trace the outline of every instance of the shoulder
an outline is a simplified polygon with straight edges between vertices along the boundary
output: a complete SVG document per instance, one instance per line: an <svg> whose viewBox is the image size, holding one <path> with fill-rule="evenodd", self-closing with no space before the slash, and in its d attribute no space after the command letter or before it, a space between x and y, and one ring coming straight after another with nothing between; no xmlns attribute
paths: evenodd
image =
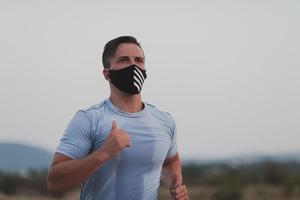
<svg viewBox="0 0 300 200"><path fill-rule="evenodd" d="M99 117L102 117L104 110L104 108L105 100L102 101L96 104L83 108L79 109L76 113L76 115L80 115L81 116L86 117L91 120L96 119L94 118L99 119Z"/></svg>
<svg viewBox="0 0 300 200"><path fill-rule="evenodd" d="M151 114L155 115L155 116L160 118L167 122L168 122L172 125L175 125L175 121L173 117L170 113L159 109L155 106L149 103L144 102L145 104L148 108L151 113Z"/></svg>

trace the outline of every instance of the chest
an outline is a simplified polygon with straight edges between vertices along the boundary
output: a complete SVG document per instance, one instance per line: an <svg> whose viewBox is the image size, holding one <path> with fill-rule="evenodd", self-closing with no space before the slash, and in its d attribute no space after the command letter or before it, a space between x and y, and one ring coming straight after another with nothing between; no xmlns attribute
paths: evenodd
<svg viewBox="0 0 300 200"><path fill-rule="evenodd" d="M161 166L161 165L165 159L169 149L171 141L169 130L165 127L158 121L150 121L138 119L115 119L120 129L128 133L131 143L131 147L123 149L116 158L120 164L128 165L132 164L137 165L142 164L140 165L157 166ZM93 144L93 151L101 147L111 130L112 123L112 119L108 118L104 118L97 128Z"/></svg>

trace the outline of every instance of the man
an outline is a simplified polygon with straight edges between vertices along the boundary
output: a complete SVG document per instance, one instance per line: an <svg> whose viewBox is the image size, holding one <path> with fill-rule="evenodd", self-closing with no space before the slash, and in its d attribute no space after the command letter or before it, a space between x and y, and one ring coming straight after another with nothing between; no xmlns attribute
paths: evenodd
<svg viewBox="0 0 300 200"><path fill-rule="evenodd" d="M152 200L157 199L157 192L160 180L170 188L170 193L173 199L180 200L188 199L187 190L182 180L181 165L177 150L176 139L176 129L174 120L168 113L160 111L152 105L142 102L140 93L146 76L145 63L145 58L142 48L135 38L130 36L124 36L112 40L105 45L102 59L104 68L103 75L110 84L110 97L102 102L87 109L79 110L75 115L66 129L55 154L48 175L48 190L54 193L60 193L73 188L81 183L80 200Z"/></svg>

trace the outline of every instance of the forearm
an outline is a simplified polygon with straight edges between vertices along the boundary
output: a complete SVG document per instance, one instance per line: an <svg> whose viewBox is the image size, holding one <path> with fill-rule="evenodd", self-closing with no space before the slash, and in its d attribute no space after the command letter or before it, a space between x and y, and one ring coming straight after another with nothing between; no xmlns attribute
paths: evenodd
<svg viewBox="0 0 300 200"><path fill-rule="evenodd" d="M58 193L63 192L72 188L78 185L82 182L89 176L95 172L104 162L114 157L118 154L125 148L130 146L130 140L128 134L124 130L118 128L116 123L117 122L113 121L111 132L109 133L101 147L89 155L82 159L74 160L68 157L60 155L54 155L53 163L50 169L48 176L48 190L53 193Z"/></svg>
<svg viewBox="0 0 300 200"><path fill-rule="evenodd" d="M171 159L166 161L163 166L161 175L161 179L162 183L168 187L174 186L174 185L178 184L182 184L182 177L181 162L179 158L178 154L173 157Z"/></svg>
<svg viewBox="0 0 300 200"><path fill-rule="evenodd" d="M182 177L181 162L179 158L178 154L177 154L171 158L166 160L164 163L162 171L161 179L164 184L169 188L170 192L170 194L174 200L187 200L189 199L187 189L185 185L183 183Z"/></svg>
<svg viewBox="0 0 300 200"><path fill-rule="evenodd" d="M69 160L55 164L50 168L48 176L48 180L47 182L49 191L53 193L59 193L64 192L71 189L76 186L77 186L82 182L89 176L95 172L107 159L107 158L100 153L96 151L91 154L81 159L75 160Z"/></svg>

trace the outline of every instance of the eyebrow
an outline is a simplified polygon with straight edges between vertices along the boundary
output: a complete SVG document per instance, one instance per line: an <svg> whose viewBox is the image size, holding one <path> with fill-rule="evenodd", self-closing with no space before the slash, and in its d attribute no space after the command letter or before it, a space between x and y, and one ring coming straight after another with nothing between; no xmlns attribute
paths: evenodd
<svg viewBox="0 0 300 200"><path fill-rule="evenodd" d="M128 56L119 56L121 57L117 57L117 59L122 59L126 58L126 59L130 57Z"/></svg>
<svg viewBox="0 0 300 200"><path fill-rule="evenodd" d="M119 60L120 59L127 59L130 57L128 56L120 56L116 58ZM140 59L144 60L144 57L143 57L138 56L133 58L137 59L135 58Z"/></svg>
<svg viewBox="0 0 300 200"><path fill-rule="evenodd" d="M146 59L143 57L138 57L140 56L136 57L134 57L142 60Z"/></svg>

